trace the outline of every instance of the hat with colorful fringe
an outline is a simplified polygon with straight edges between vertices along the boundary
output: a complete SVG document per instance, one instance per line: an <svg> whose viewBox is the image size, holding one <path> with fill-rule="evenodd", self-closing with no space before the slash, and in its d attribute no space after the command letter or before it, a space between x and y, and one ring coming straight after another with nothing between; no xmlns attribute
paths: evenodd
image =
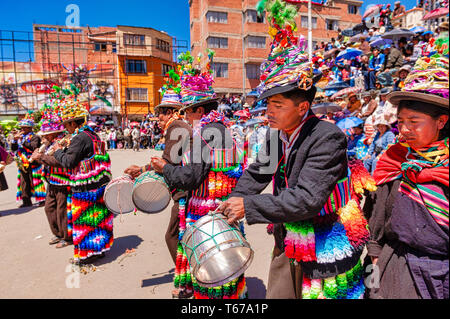
<svg viewBox="0 0 450 319"><path fill-rule="evenodd" d="M449 109L449 69L448 46L448 38L446 42L436 43L434 56L428 57L423 57L419 58L411 71L405 80L403 89L389 94L388 99L393 105L398 106L401 101L418 101L434 105L443 108ZM446 45L446 49L442 48Z"/></svg>
<svg viewBox="0 0 450 319"><path fill-rule="evenodd" d="M259 95L258 101L274 95L299 89L307 92L308 97L312 101L317 91L313 83L321 78L321 73L316 76L314 74L313 65L305 51L307 46L304 36L297 37L293 34L297 29L295 19L298 13L297 7L280 0L261 0L257 5L257 9L260 15L268 11L269 33L272 38L271 51L268 58L261 66L261 82L257 89Z"/></svg>
<svg viewBox="0 0 450 319"><path fill-rule="evenodd" d="M181 88L181 76L182 68L180 64L177 69L177 71L172 69L166 75L165 79L166 83L159 91L161 93L162 99L161 103L155 107L155 112L159 112L162 108L177 109L177 110L184 106L181 102L181 94L180 96Z"/></svg>
<svg viewBox="0 0 450 319"><path fill-rule="evenodd" d="M218 99L212 87L213 81L211 66L215 52L208 49L207 54L209 60L206 66L206 70L202 73L201 66L201 61L202 55L199 54L194 64L194 58L189 51L183 54L178 57L182 69L181 76L181 101L184 106L182 109L183 110L200 106L205 106L209 104L215 104L216 108L218 105Z"/></svg>
<svg viewBox="0 0 450 319"><path fill-rule="evenodd" d="M72 121L83 119L86 121L89 116L89 112L77 98L79 91L72 83L71 90L67 89L63 89L55 85L53 88L55 92L51 94L53 101L53 106L57 115L61 116L62 124Z"/></svg>
<svg viewBox="0 0 450 319"><path fill-rule="evenodd" d="M17 126L22 127L34 127L35 125L33 113L32 111L28 111L25 115L25 116L22 120L18 122Z"/></svg>
<svg viewBox="0 0 450 319"><path fill-rule="evenodd" d="M40 135L42 136L54 133L59 133L64 131L65 130L60 116L56 113L58 112L50 106L46 104L45 104L41 110L42 117L41 118L40 124L41 126L39 134Z"/></svg>

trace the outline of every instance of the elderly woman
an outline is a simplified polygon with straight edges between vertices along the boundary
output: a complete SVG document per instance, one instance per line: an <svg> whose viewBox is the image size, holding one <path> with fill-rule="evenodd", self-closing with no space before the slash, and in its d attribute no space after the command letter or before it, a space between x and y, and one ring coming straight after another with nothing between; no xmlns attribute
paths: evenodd
<svg viewBox="0 0 450 319"><path fill-rule="evenodd" d="M447 89L442 89L443 85L433 86L431 82L428 89L437 95L413 89L413 83L409 90L391 93L388 98L398 109L399 130L403 140L389 148L379 159L374 175L378 188L366 201L365 212L371 214L369 221L371 236L368 246L368 251L376 270L369 294L370 298L409 299L449 299L449 257L448 253L449 241L449 167L448 122L449 116L448 93L448 63L447 76L440 81L447 82Z"/></svg>
<svg viewBox="0 0 450 319"><path fill-rule="evenodd" d="M388 145L393 143L395 139L394 133L390 130L390 126L388 122L383 117L379 117L374 120L374 125L376 129L376 133L371 144L370 144L367 155L364 159L364 165L371 174L375 169L378 157L383 151L387 149Z"/></svg>

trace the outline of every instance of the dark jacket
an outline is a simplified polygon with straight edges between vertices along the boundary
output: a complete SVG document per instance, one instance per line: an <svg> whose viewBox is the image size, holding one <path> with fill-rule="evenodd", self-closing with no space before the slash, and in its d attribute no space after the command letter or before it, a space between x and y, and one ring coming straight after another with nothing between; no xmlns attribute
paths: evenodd
<svg viewBox="0 0 450 319"><path fill-rule="evenodd" d="M390 52L388 56L386 57L385 64L383 71L386 69L390 69L399 68L403 66L403 56L401 52L401 51L394 47L392 47Z"/></svg>
<svg viewBox="0 0 450 319"><path fill-rule="evenodd" d="M259 155L257 161L248 168L244 173L230 197L244 197L246 219L249 225L260 223L274 223L275 246L284 252L284 240L286 233L283 223L288 222L295 222L312 218L318 215L328 199L337 182L347 176L347 157L346 153L347 143L345 135L333 124L312 118L304 124L301 132L290 153L285 170L289 187L285 186L284 176L279 169L274 169L272 164L269 170L268 165L261 163ZM271 154L270 134L277 139L278 154L272 161L276 160L275 166L280 162L282 155L282 145L278 131L269 130L266 143L261 151L265 154ZM274 194L260 194L271 182L274 177ZM259 172L266 168L267 172Z"/></svg>
<svg viewBox="0 0 450 319"><path fill-rule="evenodd" d="M201 131L202 139L198 137L194 136L193 147L190 152L190 161L189 165L183 166L177 166L169 164L164 166L163 173L165 180L171 188L181 189L187 191L192 191L198 188L208 176L211 168L211 160L208 156L210 148L232 148L232 139L229 130L221 123L212 123L205 126ZM197 145L200 145L199 149L197 149ZM204 157L200 155L204 153Z"/></svg>

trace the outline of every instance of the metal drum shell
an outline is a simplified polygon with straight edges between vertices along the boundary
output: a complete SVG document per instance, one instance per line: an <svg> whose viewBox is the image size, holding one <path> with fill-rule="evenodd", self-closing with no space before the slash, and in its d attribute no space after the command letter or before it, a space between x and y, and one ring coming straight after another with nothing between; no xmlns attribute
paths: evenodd
<svg viewBox="0 0 450 319"><path fill-rule="evenodd" d="M254 256L254 252L237 227L229 225L223 215L217 213L214 228L214 238L218 244L217 246L212 239L208 239L207 235L196 229L197 228L210 234L212 233L212 216L208 215L202 217L195 223L195 227L188 227L182 239L182 245L185 250L192 273L196 279L197 283L201 286L209 288L221 286L237 278L244 273L251 263ZM196 251L198 264L191 248L202 242L204 242L196 247ZM234 232L230 229L234 228Z"/></svg>
<svg viewBox="0 0 450 319"><path fill-rule="evenodd" d="M127 176L121 176L110 181L106 187L103 197L104 202L108 209L116 215L123 213L129 213L134 211L135 209L134 203L132 201L132 196L133 182L131 178ZM130 184L126 185L130 188L129 192L127 190L126 195L128 192L130 197L125 197L127 204L125 210L119 211L122 209L115 206L119 206L119 204L115 205L110 202L111 194L112 198L113 202L115 197L120 201L120 197L116 197L117 196L120 196L121 191L119 188L116 192L114 188L121 184ZM114 197L112 194L117 194Z"/></svg>
<svg viewBox="0 0 450 319"><path fill-rule="evenodd" d="M132 193L132 199L134 204L136 208L142 212L146 213L151 214L159 213L166 209L170 203L171 197L169 189L162 176L152 171L148 171L143 173L135 180ZM148 194L151 192L145 188L151 187L154 194L161 195L162 199L161 204L156 206L151 209L149 207L145 207L139 203L137 198L139 193L141 193L141 188L144 187L143 194ZM154 187L158 187L160 191L155 191ZM147 184L152 184L153 186Z"/></svg>

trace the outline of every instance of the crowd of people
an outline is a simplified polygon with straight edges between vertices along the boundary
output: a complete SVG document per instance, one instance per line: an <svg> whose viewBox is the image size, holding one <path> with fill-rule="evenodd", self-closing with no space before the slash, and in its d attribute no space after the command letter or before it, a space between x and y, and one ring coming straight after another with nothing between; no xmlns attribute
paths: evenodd
<svg viewBox="0 0 450 319"><path fill-rule="evenodd" d="M151 171L163 179L173 201L165 240L175 268L173 298L237 299L248 298L245 273L240 273L216 287L204 287L190 267L193 258L181 241L187 229L212 212L220 212L233 229L244 234L244 217L248 225L266 224L268 233L273 234L275 242L269 270L267 298L306 299L412 298L417 299L448 299L449 155L448 135L449 121L449 71L448 25L440 25L437 34L424 33L390 44L372 45L378 30L370 30L359 43L345 37L321 46L310 62L303 37L294 36L296 7L282 1L262 1L259 10L270 15L269 23L273 37L269 57L261 66L261 80L255 100L250 103L237 97L219 100L214 92L211 66L215 53L209 50L206 71L196 64L189 52L180 55L178 69L168 74L162 90L162 101L143 123L130 123L119 129L89 125L87 111L71 97L55 96L52 107L43 110L40 137L33 133L34 121L28 116L19 123L20 132L9 134L9 152L0 147L2 169L15 157L20 174L18 198L23 200L23 206L31 206L31 196L38 202L45 201L45 209L54 238L49 243L61 248L74 243L74 263L89 263L111 249L113 242L113 216L102 200L105 188L111 180L110 162L107 150L161 145L162 154L151 158L145 166L131 164L123 173L135 179ZM377 282L367 286L367 268L378 269L371 278ZM383 27L389 27L390 14L383 12ZM272 182L273 194L262 193ZM4 189L4 176L0 173L0 190ZM396 4L394 15L403 9Z"/></svg>

